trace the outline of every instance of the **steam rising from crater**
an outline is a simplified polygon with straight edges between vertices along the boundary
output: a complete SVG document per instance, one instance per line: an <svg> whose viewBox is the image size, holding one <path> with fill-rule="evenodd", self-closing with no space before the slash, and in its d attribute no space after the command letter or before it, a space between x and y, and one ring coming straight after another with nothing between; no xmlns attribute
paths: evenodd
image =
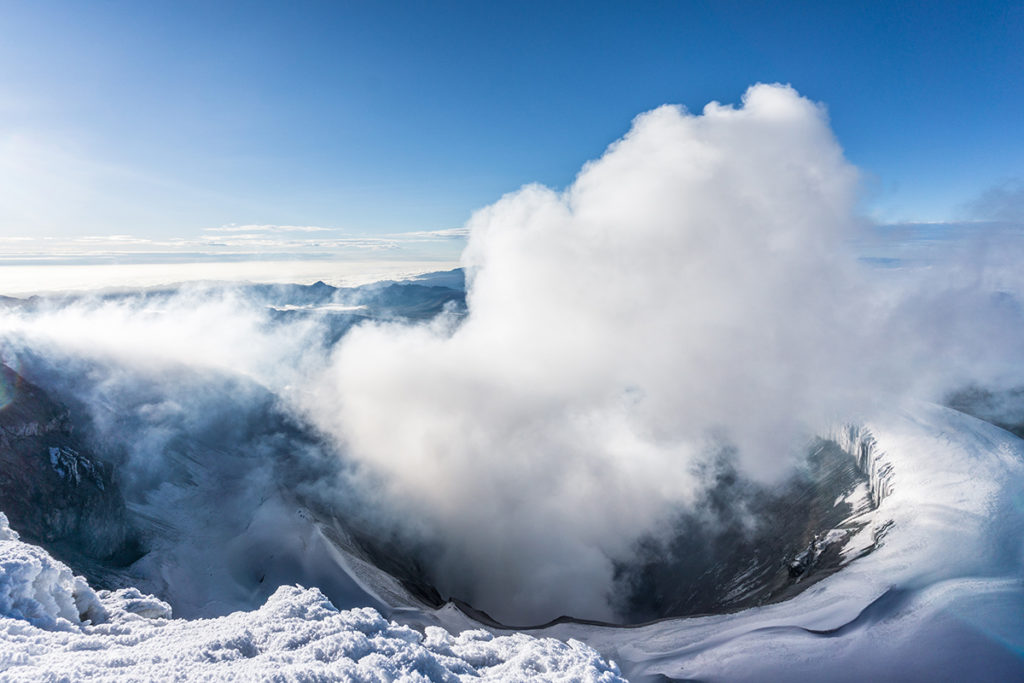
<svg viewBox="0 0 1024 683"><path fill-rule="evenodd" d="M563 191L528 185L473 215L464 261L468 276L468 317L442 316L427 324L379 323L359 325L332 347L316 319L270 324L267 310L233 293L191 290L158 305L108 302L69 306L27 316L3 314L3 328L38 353L98 359L87 372L101 376L82 404L108 410L109 435L117 435L121 410L137 410L122 476L158 484L176 465L166 458L176 425L203 425L204 438L221 439L209 409L231 395L240 416L271 399L314 423L375 482L380 517L433 550L426 568L439 589L511 623L539 622L562 614L610 620L615 561L628 559L638 536L657 532L673 512L697 500L703 485L696 466L724 446L735 450L744 475L769 483L783 477L808 436L835 419L848 419L880 396L910 394L933 399L966 381L1020 383L1024 330L1018 300L991 299L985 288L992 275L981 255L952 282L945 271L921 280L858 263L853 246L865 238L855 214L858 177L833 136L824 110L786 86L758 85L748 89L739 108L712 103L698 116L668 105L637 117L631 129ZM262 493L242 487L215 502L225 519L259 505ZM216 392L204 391L198 377L240 376L263 387L252 395L230 384ZM266 479L283 475L260 461L287 450L276 442L243 462ZM291 461L293 481L330 468L300 466L316 449L304 446ZM152 409L120 400L134 382ZM331 481L298 484L329 498ZM227 537L201 542L204 555L226 545ZM205 371L188 375L181 365Z"/></svg>
<svg viewBox="0 0 1024 683"><path fill-rule="evenodd" d="M469 316L458 328L369 325L353 331L336 350L318 415L356 458L383 473L390 494L444 533L446 553L435 573L441 587L511 621L547 619L564 613L595 618L612 617L602 598L612 584L613 558L627 557L631 542L697 493L694 467L716 442L735 445L747 473L763 480L780 477L807 430L848 402L843 390L856 386L859 310L851 304L854 260L845 244L852 230L857 176L833 137L823 109L786 87L759 85L748 90L739 109L712 103L698 116L668 105L637 117L629 133L583 169L565 192L529 185L473 215L464 263L469 273Z"/></svg>

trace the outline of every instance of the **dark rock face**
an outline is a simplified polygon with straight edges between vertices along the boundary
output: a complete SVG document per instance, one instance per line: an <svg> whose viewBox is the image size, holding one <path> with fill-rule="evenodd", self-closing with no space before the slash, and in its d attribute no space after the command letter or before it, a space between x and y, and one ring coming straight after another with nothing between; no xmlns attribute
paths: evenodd
<svg viewBox="0 0 1024 683"><path fill-rule="evenodd" d="M635 623L670 617L721 613L788 599L816 581L839 569L843 564L842 549L846 540L862 526L852 515L856 512L844 498L860 486L866 491L867 476L858 470L855 460L831 442L821 441L811 448L804 466L788 481L769 489L743 479L727 458L709 464L704 474L710 486L693 510L679 514L668 537L642 539L636 549L636 559L619 566L617 579L621 592L618 607L624 623Z"/></svg>
<svg viewBox="0 0 1024 683"><path fill-rule="evenodd" d="M27 381L7 366L0 365L0 510L6 513L12 526L26 541L40 545L88 576L91 565L124 566L138 557L139 552L128 522L123 499L109 467L84 448L76 437L67 408L51 399L43 390Z"/></svg>

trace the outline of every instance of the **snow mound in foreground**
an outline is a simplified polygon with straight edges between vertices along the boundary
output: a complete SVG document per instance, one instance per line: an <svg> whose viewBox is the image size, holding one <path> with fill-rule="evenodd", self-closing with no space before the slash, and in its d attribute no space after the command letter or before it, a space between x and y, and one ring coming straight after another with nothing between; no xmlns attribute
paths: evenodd
<svg viewBox="0 0 1024 683"><path fill-rule="evenodd" d="M578 641L565 642L519 634L497 637L484 630L470 630L456 636L439 627L426 627L425 634L387 620L371 607L339 612L319 590L290 586L280 587L259 610L194 621L171 619L168 605L135 589L95 592L68 568L41 549L21 542L0 512L0 676L5 680L39 680L57 678L75 680L167 680L171 679L236 680L457 681L482 680L623 682L618 667Z"/></svg>
<svg viewBox="0 0 1024 683"><path fill-rule="evenodd" d="M74 576L70 569L40 548L21 542L17 533L10 528L6 515L0 512L0 615L26 621L38 628L52 630L71 630L87 621L103 621L107 615L101 604L98 596L81 577Z"/></svg>

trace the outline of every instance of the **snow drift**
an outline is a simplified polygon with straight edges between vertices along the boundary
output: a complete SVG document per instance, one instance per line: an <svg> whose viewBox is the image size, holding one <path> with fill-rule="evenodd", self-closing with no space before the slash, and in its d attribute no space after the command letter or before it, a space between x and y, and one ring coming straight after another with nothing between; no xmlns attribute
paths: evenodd
<svg viewBox="0 0 1024 683"><path fill-rule="evenodd" d="M18 534L9 528L7 517L0 511L0 615L24 620L42 629L70 629L86 620L102 620L106 615L96 595L82 578L74 576L69 568L54 560L44 550L20 542Z"/></svg>
<svg viewBox="0 0 1024 683"><path fill-rule="evenodd" d="M578 641L564 642L519 634L498 637L479 629L453 635L438 627L428 627L424 634L388 621L370 607L341 613L317 590L291 586L280 587L259 610L215 619L188 621L170 618L170 609L156 598L131 590L94 592L83 580L39 548L22 543L0 513L0 670L7 681L31 681L54 678L81 680L171 679L214 680L262 680L439 681L491 680L623 682L617 667Z"/></svg>

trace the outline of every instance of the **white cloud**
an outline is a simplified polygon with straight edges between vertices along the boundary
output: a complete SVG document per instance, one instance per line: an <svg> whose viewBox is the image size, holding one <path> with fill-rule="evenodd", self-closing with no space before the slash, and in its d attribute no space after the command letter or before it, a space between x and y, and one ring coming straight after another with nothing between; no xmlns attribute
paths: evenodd
<svg viewBox="0 0 1024 683"><path fill-rule="evenodd" d="M163 359L249 376L303 410L353 458L383 481L383 506L417 527L437 550L428 567L439 588L505 620L537 622L565 613L592 618L612 617L606 597L613 586L614 561L700 491L693 465L723 440L736 446L746 474L768 480L781 475L806 434L891 392L934 398L944 388L968 379L1021 381L1020 313L987 295L984 253L962 262L962 271L867 271L849 246L860 225L853 213L858 177L834 138L822 109L785 86L751 87L739 109L711 103L700 116L669 105L637 117L630 132L584 169L565 192L527 185L472 216L464 259L470 284L468 319L420 326L378 325L354 329L334 350L322 348L322 329L268 327L262 313L234 300L181 300L155 313L111 304L99 310L61 311L31 321L3 320L35 348L59 347L155 369ZM239 235L281 236L257 230Z"/></svg>
<svg viewBox="0 0 1024 683"><path fill-rule="evenodd" d="M963 211L972 218L1018 224L1018 227L1024 224L1024 180L1018 179L1012 179L990 188L964 206Z"/></svg>
<svg viewBox="0 0 1024 683"><path fill-rule="evenodd" d="M470 233L469 227L461 227L459 228L454 228L425 231L415 231L395 234L395 236L404 239L466 239Z"/></svg>
<svg viewBox="0 0 1024 683"><path fill-rule="evenodd" d="M232 233L282 232L336 232L338 229L313 226L279 225L265 224L258 224L240 225L233 224L224 226L204 229L207 232Z"/></svg>
<svg viewBox="0 0 1024 683"><path fill-rule="evenodd" d="M563 614L608 619L615 559L630 555L632 543L697 493L694 466L716 442L734 444L746 474L765 481L782 476L806 437L838 414L846 416L877 396L935 379L936 359L951 354L939 371L945 376L985 358L1000 322L982 316L983 299L966 293L938 303L932 293L912 298L875 290L848 245L859 223L853 214L859 174L844 158L822 108L784 86L758 85L747 90L740 108L710 103L699 116L669 105L638 116L628 134L587 165L564 193L531 184L473 215L464 262L468 269L470 316L458 327L363 326L343 340L312 409L357 459L382 475L395 502L435 531L444 553L431 568L440 587L509 622L535 622ZM949 318L948 305L970 312L971 324Z"/></svg>
<svg viewBox="0 0 1024 683"><path fill-rule="evenodd" d="M809 422L828 409L817 390L845 373L846 328L823 323L844 312L835 305L847 264L839 247L851 227L857 176L833 138L823 111L787 87L761 85L749 89L739 110L711 103L700 117L668 105L637 117L629 133L583 169L565 193L529 185L473 215L465 258L471 284L469 318L458 329L362 327L341 344L327 391L331 414L321 416L357 458L384 473L394 495L443 529L450 554L436 569L442 587L509 621L542 620L565 612L599 618L612 616L594 595L612 583L612 560L673 507L689 500L697 486L692 468L713 434L725 432L740 448L749 471L763 478L777 476ZM474 573L447 571L469 557Z"/></svg>
<svg viewBox="0 0 1024 683"><path fill-rule="evenodd" d="M126 244L153 244L154 240L126 234L116 234L114 235L90 235L74 238L72 242L97 243Z"/></svg>

